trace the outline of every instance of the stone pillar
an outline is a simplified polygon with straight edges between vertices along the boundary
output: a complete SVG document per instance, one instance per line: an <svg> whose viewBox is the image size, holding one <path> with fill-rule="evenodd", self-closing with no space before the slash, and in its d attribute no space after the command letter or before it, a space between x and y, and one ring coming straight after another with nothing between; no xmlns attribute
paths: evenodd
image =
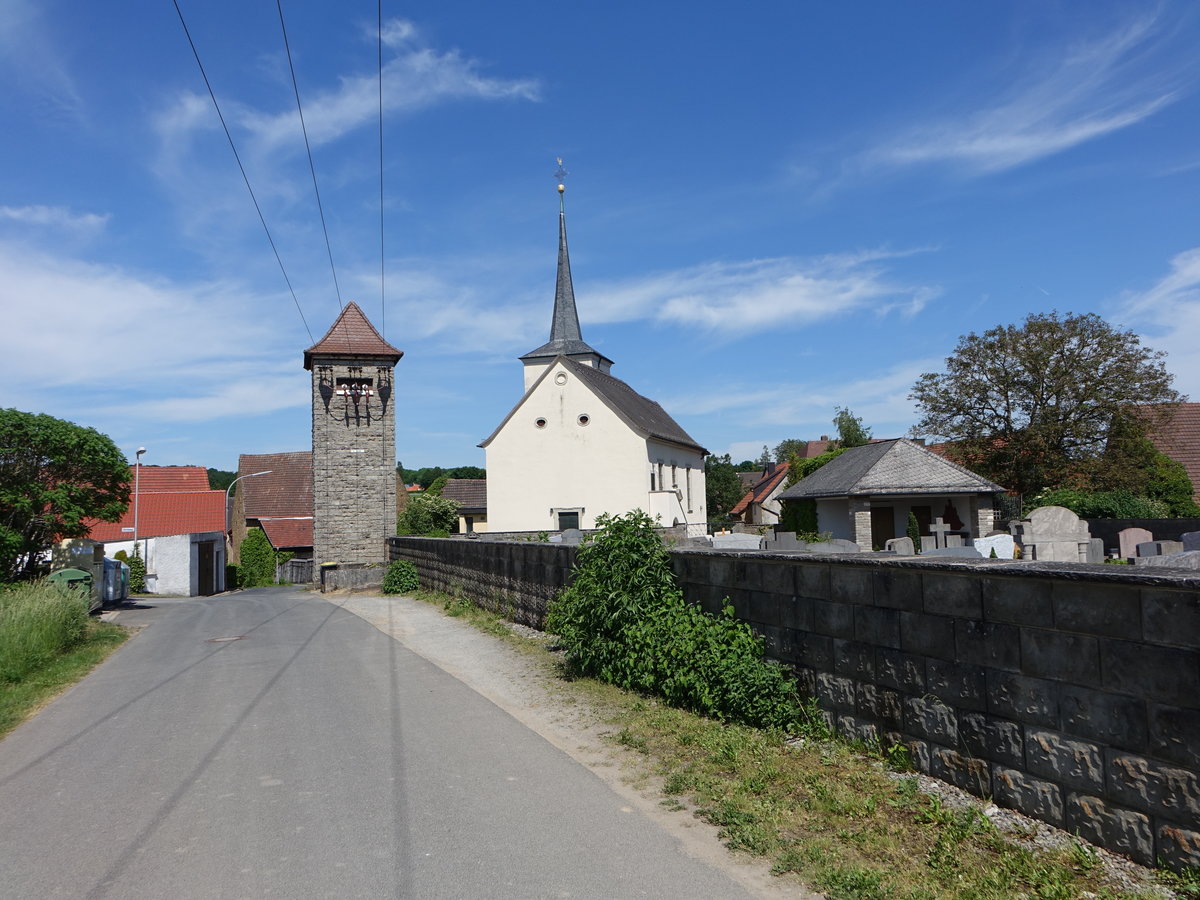
<svg viewBox="0 0 1200 900"><path fill-rule="evenodd" d="M848 506L852 524L853 540L865 551L873 550L870 504L869 499L849 498Z"/></svg>
<svg viewBox="0 0 1200 900"><path fill-rule="evenodd" d="M987 535L995 529L995 512L991 495L980 495L975 499L978 505L976 513L976 536L982 537Z"/></svg>

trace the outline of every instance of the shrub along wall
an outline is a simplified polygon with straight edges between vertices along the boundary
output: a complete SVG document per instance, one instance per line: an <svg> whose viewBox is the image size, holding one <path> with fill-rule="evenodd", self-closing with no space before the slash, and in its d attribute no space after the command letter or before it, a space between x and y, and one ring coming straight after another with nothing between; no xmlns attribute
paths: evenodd
<svg viewBox="0 0 1200 900"><path fill-rule="evenodd" d="M765 639L771 656L793 666L841 732L860 739L904 742L922 770L1149 864L1200 865L1200 578L1106 567L988 561L956 562L673 551L673 564L687 598L715 612L725 596ZM424 587L458 593L525 623L539 626L547 603L568 577L575 549L559 545L396 538L392 552L417 564Z"/></svg>

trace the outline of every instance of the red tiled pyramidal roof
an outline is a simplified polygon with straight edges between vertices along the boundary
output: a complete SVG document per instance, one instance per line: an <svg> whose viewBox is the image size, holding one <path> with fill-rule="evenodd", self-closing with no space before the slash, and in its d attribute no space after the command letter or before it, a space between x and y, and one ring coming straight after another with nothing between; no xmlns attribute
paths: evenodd
<svg viewBox="0 0 1200 900"><path fill-rule="evenodd" d="M1162 453L1183 465L1192 483L1194 492L1193 497L1200 503L1200 402L1183 402L1175 405L1164 421L1151 426L1149 438Z"/></svg>
<svg viewBox="0 0 1200 900"><path fill-rule="evenodd" d="M375 356L389 359L394 366L404 353L385 341L355 302L349 302L323 338L304 352L304 368L311 369L313 355L332 355Z"/></svg>

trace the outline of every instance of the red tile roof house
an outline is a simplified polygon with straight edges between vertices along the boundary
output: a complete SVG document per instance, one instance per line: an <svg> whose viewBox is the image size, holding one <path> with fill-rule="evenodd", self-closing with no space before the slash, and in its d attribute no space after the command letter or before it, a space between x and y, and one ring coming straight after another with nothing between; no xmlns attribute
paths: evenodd
<svg viewBox="0 0 1200 900"><path fill-rule="evenodd" d="M781 504L777 497L783 490L790 463L771 463L754 484L729 513L744 524L759 525L774 525L780 521Z"/></svg>
<svg viewBox="0 0 1200 900"><path fill-rule="evenodd" d="M1193 486L1193 498L1200 504L1200 402L1183 402L1175 405L1175 410L1162 423L1151 429L1150 438L1160 452L1179 463L1185 468Z"/></svg>
<svg viewBox="0 0 1200 900"><path fill-rule="evenodd" d="M313 483L311 450L264 454L243 454L239 456L238 475L242 477L235 489L231 512L232 532L231 561L240 563L240 546L251 527L261 527L275 550L291 551L299 559L311 559L313 554ZM253 477L243 477L259 472L271 473Z"/></svg>
<svg viewBox="0 0 1200 900"><path fill-rule="evenodd" d="M224 590L225 554L225 495L223 491L210 490L206 468L196 466L144 466L130 466L131 483L137 482L136 505L132 491L129 509L118 523L91 522L89 539L104 543L106 557L122 550L133 555L134 522L136 509L138 543L146 563L146 592L187 596L210 595Z"/></svg>

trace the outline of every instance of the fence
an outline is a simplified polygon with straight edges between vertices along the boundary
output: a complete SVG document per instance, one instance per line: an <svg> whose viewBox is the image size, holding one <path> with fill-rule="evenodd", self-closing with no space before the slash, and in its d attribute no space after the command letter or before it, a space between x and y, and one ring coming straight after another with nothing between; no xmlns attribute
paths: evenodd
<svg viewBox="0 0 1200 900"><path fill-rule="evenodd" d="M920 769L1148 864L1200 865L1200 580L1185 573L1147 575L1120 567L990 561L954 562L674 550L672 564L687 598L714 612L727 596L738 615L764 637L769 655L791 666L837 728L848 736L905 743ZM425 587L454 592L530 625L540 625L548 602L568 580L576 548L558 545L399 538L391 540L392 556L414 561Z"/></svg>

